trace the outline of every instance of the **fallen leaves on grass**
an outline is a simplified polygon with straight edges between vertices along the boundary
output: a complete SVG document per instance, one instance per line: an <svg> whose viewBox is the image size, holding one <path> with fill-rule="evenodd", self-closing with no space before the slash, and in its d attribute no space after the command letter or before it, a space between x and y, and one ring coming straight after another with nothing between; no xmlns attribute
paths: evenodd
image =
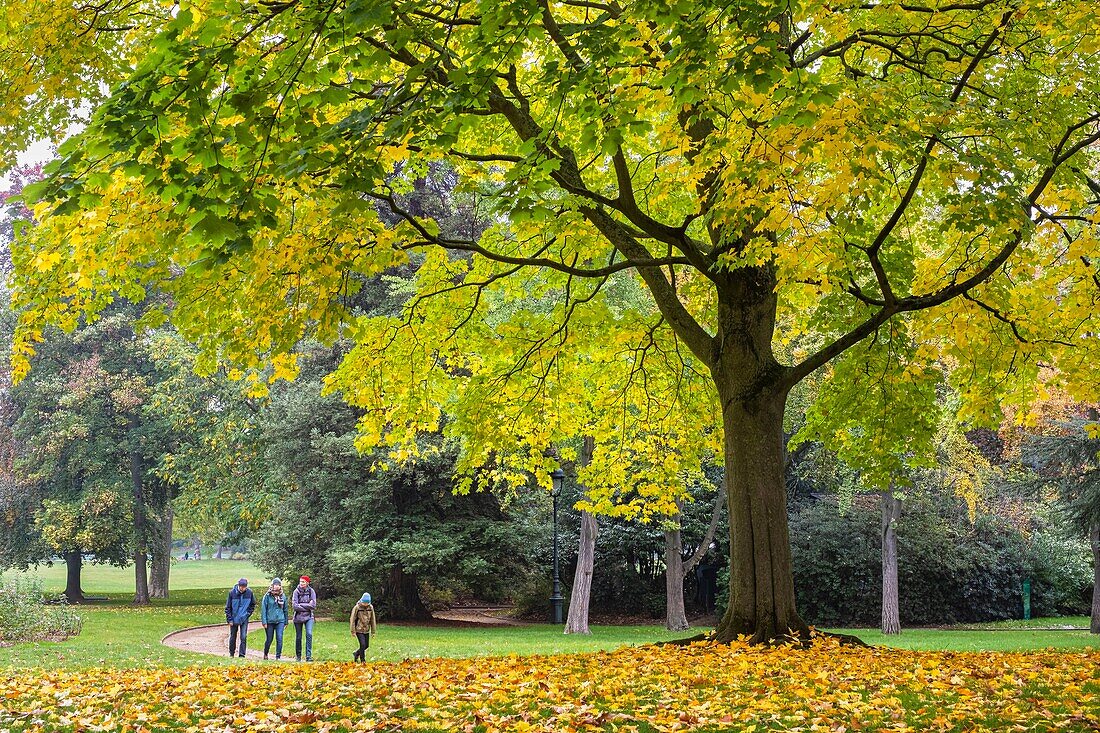
<svg viewBox="0 0 1100 733"><path fill-rule="evenodd" d="M13 670L0 674L0 731L96 731L219 733L238 731L547 731L588 731L785 730L846 732L865 730L1100 730L1100 652L978 653L932 652L842 648L825 638L809 649L696 646L638 647L603 653L554 656L413 660L362 665L330 663L291 666L254 664L225 668L104 669L81 672Z"/></svg>

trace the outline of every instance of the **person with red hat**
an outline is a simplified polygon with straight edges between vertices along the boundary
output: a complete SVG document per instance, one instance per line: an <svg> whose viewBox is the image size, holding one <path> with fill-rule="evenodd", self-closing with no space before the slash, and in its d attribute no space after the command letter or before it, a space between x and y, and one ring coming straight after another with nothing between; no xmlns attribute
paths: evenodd
<svg viewBox="0 0 1100 733"><path fill-rule="evenodd" d="M305 661L312 661L312 647L314 620L314 615L317 604L317 594L310 584L311 580L308 575L302 575L299 580L299 584L292 593L293 621L295 628L295 648L297 661L302 661L302 642L303 630L305 633Z"/></svg>

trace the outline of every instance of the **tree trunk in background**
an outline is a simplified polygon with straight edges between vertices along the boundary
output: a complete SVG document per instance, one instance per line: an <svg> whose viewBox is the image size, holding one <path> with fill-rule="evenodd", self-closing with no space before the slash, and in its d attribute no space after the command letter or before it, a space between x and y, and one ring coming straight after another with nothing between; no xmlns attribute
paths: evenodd
<svg viewBox="0 0 1100 733"><path fill-rule="evenodd" d="M598 524L595 516L588 512L581 512L578 557L572 586L569 598L568 613L564 630L564 634L589 634L589 611L591 596L591 588L594 571L594 554L598 530ZM594 437L584 436L579 461L579 467L587 466L591 462L594 449Z"/></svg>
<svg viewBox="0 0 1100 733"><path fill-rule="evenodd" d="M154 487L153 502L155 515L150 527L152 536L151 547L150 584L150 598L165 599L169 597L169 585L172 555L172 541L174 517L169 484L158 479Z"/></svg>
<svg viewBox="0 0 1100 733"><path fill-rule="evenodd" d="M432 618L431 612L424 604L419 594L418 582L415 575L406 573L399 562L391 570L382 587L382 598L384 602L384 608L388 618L415 620L427 620Z"/></svg>
<svg viewBox="0 0 1100 733"><path fill-rule="evenodd" d="M1093 524L1090 533L1090 537L1094 566L1094 586L1093 590L1090 629L1090 632L1094 634L1100 634L1100 524Z"/></svg>
<svg viewBox="0 0 1100 733"><path fill-rule="evenodd" d="M899 608L899 593L897 567L897 522L900 517L901 501L895 497L891 487L882 494L881 514L882 532L881 538L882 558L882 605L881 628L883 634L899 634L901 630Z"/></svg>
<svg viewBox="0 0 1100 733"><path fill-rule="evenodd" d="M82 554L78 549L64 554L66 566L66 587L62 594L70 604L79 604L84 602L84 596L81 586Z"/></svg>
<svg viewBox="0 0 1100 733"><path fill-rule="evenodd" d="M133 493L134 565L135 569L135 588L134 605L147 605L150 601L147 556L148 529L146 515L146 499L144 494L143 477L144 467L140 452L135 447L131 452L131 474Z"/></svg>
<svg viewBox="0 0 1100 733"><path fill-rule="evenodd" d="M665 544L666 613L666 626L667 630L680 631L687 630L689 626L686 616L683 588L684 575L683 560L682 535L679 526L674 530L664 530Z"/></svg>
<svg viewBox="0 0 1100 733"><path fill-rule="evenodd" d="M714 539L726 499L726 490L723 485L718 492L708 528L693 554L687 561L683 561L682 531L679 527L674 531L665 531L666 595L666 627L670 630L686 630L690 627L687 620L683 592L683 582L707 554ZM675 584L669 577L679 577L679 583ZM675 558L670 554L674 548L676 552ZM709 605L703 612L710 612ZM681 512L683 505L678 505Z"/></svg>
<svg viewBox="0 0 1100 733"><path fill-rule="evenodd" d="M568 615L564 631L565 634L589 634L589 611L591 596L591 589L594 570L594 554L598 529L598 524L595 516L589 512L581 512L581 518L579 546L577 564L569 601Z"/></svg>
<svg viewBox="0 0 1100 733"><path fill-rule="evenodd" d="M215 557L215 559L222 559L223 550L223 546L219 543L218 548Z"/></svg>

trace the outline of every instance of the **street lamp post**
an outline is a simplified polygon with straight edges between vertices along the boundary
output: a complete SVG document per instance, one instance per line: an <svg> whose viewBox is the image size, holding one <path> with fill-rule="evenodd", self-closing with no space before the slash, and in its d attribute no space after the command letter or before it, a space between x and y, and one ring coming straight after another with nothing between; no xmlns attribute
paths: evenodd
<svg viewBox="0 0 1100 733"><path fill-rule="evenodd" d="M564 481L564 474L560 468L556 468L551 474L552 483L553 511L553 581L550 599L551 615L551 623L556 624L563 624L562 608L563 602L561 591L559 571L559 556L557 523L558 511L558 501Z"/></svg>

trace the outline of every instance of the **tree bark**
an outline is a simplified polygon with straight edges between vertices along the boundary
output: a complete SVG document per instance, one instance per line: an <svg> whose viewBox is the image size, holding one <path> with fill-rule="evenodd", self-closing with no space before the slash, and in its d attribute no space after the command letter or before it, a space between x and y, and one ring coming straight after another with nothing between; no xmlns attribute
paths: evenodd
<svg viewBox="0 0 1100 733"><path fill-rule="evenodd" d="M708 528L702 540L693 554L683 565L683 572L685 577L692 571L707 554L714 539L721 516L721 512L726 501L726 489L724 484L718 492Z"/></svg>
<svg viewBox="0 0 1100 733"><path fill-rule="evenodd" d="M81 586L82 554L80 550L73 550L64 554L66 566L66 585L63 595L68 603L73 604L83 603L85 599Z"/></svg>
<svg viewBox="0 0 1100 733"><path fill-rule="evenodd" d="M598 524L595 516L589 512L582 510L581 515L577 564L569 599L568 614L564 630L564 634L589 634L589 613L592 581L594 572L594 555L598 529ZM585 436L580 457L580 466L588 465L591 460L594 449L594 437Z"/></svg>
<svg viewBox="0 0 1100 733"><path fill-rule="evenodd" d="M382 587L382 596L388 617L396 619L427 620L432 618L431 612L424 604L419 594L419 588L416 576L405 572L403 566L399 563L392 568Z"/></svg>
<svg viewBox="0 0 1100 733"><path fill-rule="evenodd" d="M666 613L666 626L667 630L680 631L687 630L689 626L686 614L683 591L684 571L682 537L679 525L673 530L664 530L665 544Z"/></svg>
<svg viewBox="0 0 1100 733"><path fill-rule="evenodd" d="M895 497L891 486L882 495L881 511L882 533L881 537L882 557L882 604L881 629L883 634L899 634L901 630L899 608L899 593L897 569L897 525L901 511L901 501Z"/></svg>
<svg viewBox="0 0 1100 733"><path fill-rule="evenodd" d="M1091 634L1100 634L1100 523L1094 523L1091 528L1090 539L1094 565L1094 584L1092 600L1090 630Z"/></svg>
<svg viewBox="0 0 1100 733"><path fill-rule="evenodd" d="M135 447L131 451L131 475L133 494L134 564L135 570L135 588L134 605L146 605L150 603L147 561L147 548L148 530L146 516L146 501L144 493L143 476L144 469L143 460L139 450Z"/></svg>
<svg viewBox="0 0 1100 733"><path fill-rule="evenodd" d="M723 405L727 500L729 516L730 556L730 602L716 630L715 640L727 643L745 635L753 645L780 639L809 639L809 628L796 611L788 528L784 476L783 410L786 395L760 398L745 405L719 390Z"/></svg>
<svg viewBox="0 0 1100 733"><path fill-rule="evenodd" d="M169 484L158 479L154 482L152 494L154 515L150 524L152 539L150 546L151 559L149 581L150 598L166 599L169 597L169 585L172 555L171 553L174 517Z"/></svg>
<svg viewBox="0 0 1100 733"><path fill-rule="evenodd" d="M594 571L594 554L598 530L598 525L595 515L586 511L581 512L579 548L577 564L569 599L568 614L564 634L589 634L589 613L592 582Z"/></svg>

